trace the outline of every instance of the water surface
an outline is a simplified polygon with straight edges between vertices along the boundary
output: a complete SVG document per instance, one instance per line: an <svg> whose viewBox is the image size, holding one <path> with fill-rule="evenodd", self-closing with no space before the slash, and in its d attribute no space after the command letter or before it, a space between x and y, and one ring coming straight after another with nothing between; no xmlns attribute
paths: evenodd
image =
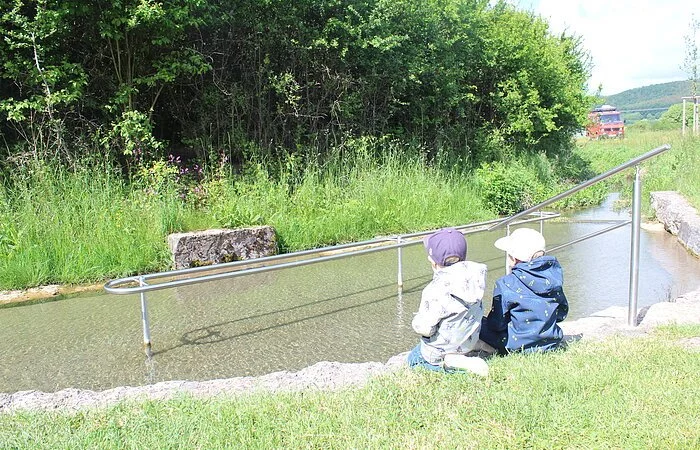
<svg viewBox="0 0 700 450"><path fill-rule="evenodd" d="M404 290L401 296L397 291L397 250L393 250L294 268L148 293L154 356L150 362L143 355L139 296L95 293L44 303L0 309L0 393L34 389L51 392L68 387L99 390L122 385L140 385L169 380L201 380L263 374L281 370L297 370L323 360L347 362L382 361L409 349L418 341L409 324L419 304L421 290L430 279L431 271L421 244L403 249ZM612 306L628 306L630 226L556 252L565 272L565 289L570 305L569 321ZM639 308L697 288L700 284L700 264L669 233L642 231L640 253ZM487 263L490 271L484 308L489 308L491 290L497 277L503 274L503 254L492 246L504 230L468 236L470 259ZM547 223L544 229L549 248L610 225L601 223ZM574 219L626 218L628 213L613 211L609 202L599 208L572 215Z"/></svg>

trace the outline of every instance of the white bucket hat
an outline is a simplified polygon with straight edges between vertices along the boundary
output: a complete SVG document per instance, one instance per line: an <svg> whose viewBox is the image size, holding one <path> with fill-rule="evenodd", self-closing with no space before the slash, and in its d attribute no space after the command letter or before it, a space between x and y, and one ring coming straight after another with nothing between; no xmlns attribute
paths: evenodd
<svg viewBox="0 0 700 450"><path fill-rule="evenodd" d="M541 233L535 230L528 228L519 228L512 232L510 235L500 238L494 243L495 247L506 252L518 260L527 262L531 260L536 253L545 251L545 240Z"/></svg>

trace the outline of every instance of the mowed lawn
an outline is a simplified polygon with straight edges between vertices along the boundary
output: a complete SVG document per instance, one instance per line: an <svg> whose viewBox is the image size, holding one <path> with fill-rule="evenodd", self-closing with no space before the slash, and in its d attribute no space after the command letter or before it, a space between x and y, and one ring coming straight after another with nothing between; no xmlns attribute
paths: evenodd
<svg viewBox="0 0 700 450"><path fill-rule="evenodd" d="M573 449L604 448L635 449L700 449L700 389L697 384L700 371L700 348L685 343L700 336L700 325L660 327L650 337L612 337L602 342L582 341L572 344L568 349L544 355L513 355L491 359L488 379L461 373L448 375L405 370L371 380L366 386L334 392L256 393L242 396L199 399L184 396L172 400L122 403L105 409L70 412L19 412L0 414L0 448L265 448L373 448L518 449L522 448Z"/></svg>

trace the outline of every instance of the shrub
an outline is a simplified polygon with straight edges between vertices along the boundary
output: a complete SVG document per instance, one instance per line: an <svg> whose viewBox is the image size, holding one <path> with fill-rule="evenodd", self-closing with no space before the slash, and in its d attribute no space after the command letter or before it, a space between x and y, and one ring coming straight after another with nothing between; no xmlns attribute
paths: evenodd
<svg viewBox="0 0 700 450"><path fill-rule="evenodd" d="M485 206L497 214L509 215L528 208L546 199L549 189L536 175L535 171L516 161L508 165L502 162L494 162L482 165L476 171L476 179L477 185L480 189Z"/></svg>

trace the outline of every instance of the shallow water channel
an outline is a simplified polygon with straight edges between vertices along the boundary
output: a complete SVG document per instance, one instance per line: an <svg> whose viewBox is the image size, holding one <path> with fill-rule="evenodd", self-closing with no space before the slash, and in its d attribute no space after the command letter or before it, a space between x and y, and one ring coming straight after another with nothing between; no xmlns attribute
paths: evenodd
<svg viewBox="0 0 700 450"><path fill-rule="evenodd" d="M403 248L403 295L397 293L397 250L391 250L310 265L148 293L154 357L148 362L143 354L139 296L92 293L49 302L0 309L0 393L27 390L54 391L69 387L98 390L124 385L140 385L169 380L203 380L263 374L281 370L297 370L323 360L347 362L382 361L411 348L418 341L409 324L419 304L421 290L432 274L421 244ZM570 304L569 321L612 306L628 306L630 225L555 252L564 267L566 293ZM642 231L640 250L639 308L671 298L700 286L700 261L692 256L669 233ZM571 215L577 222L545 223L544 231L549 248L610 225L589 220L626 219L630 213L613 211L612 199L600 207ZM488 263L489 273L484 309L488 309L494 280L503 274L503 255L492 246L503 230L469 235L469 259Z"/></svg>

